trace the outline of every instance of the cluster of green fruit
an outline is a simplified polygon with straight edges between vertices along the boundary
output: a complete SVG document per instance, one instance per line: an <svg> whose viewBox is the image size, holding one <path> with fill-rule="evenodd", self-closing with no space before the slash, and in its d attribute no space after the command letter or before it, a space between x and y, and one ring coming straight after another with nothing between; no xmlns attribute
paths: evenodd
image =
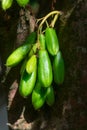
<svg viewBox="0 0 87 130"><path fill-rule="evenodd" d="M13 0L2 0L1 3L2 1L1 5L2 3L2 9L5 10L6 10L12 6ZM23 7L28 4L28 2L31 0L16 0L19 6Z"/></svg>
<svg viewBox="0 0 87 130"><path fill-rule="evenodd" d="M50 27L47 27L44 33L39 34L37 39L37 34L36 32L32 32L26 40L24 44L19 47L7 58L6 65L12 67L16 65L24 59L22 66L20 70L21 78L20 80L19 91L22 96L25 97L29 96L31 93L32 97L32 103L35 109L40 109L38 108L42 107L45 102L50 106L52 106L55 100L55 96L53 86L53 82L55 82L57 84L62 84L64 80L64 62L61 51L59 49L59 44L57 35L55 29Z"/></svg>

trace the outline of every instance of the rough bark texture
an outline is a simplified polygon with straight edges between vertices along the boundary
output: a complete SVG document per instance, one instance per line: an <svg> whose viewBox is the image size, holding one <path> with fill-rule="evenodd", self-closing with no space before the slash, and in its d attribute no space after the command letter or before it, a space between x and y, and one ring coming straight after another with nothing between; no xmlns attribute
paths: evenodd
<svg viewBox="0 0 87 130"><path fill-rule="evenodd" d="M61 0L52 0L48 0L48 3L46 0L42 0L42 1L43 2L39 1L40 7L37 17L41 17L48 13L49 11L56 10L60 10L64 13L63 14L60 18L56 24L55 28L56 28L58 34L60 46L61 51L62 51L65 63L65 79L63 85L59 86L55 86L55 91L56 99L55 103L52 107L48 107L45 103L44 107L37 111L34 110L31 104L31 96L27 99L23 99L19 94L17 90L20 76L19 71L20 65L10 70L9 74L6 77L6 73L4 73L5 67L1 67L3 68L2 73L0 73L4 78L6 80L2 80L2 78L0 78L3 83L6 87L7 92L9 96L7 101L11 100L10 101L8 113L9 123L10 129L23 130L86 130L87 128L87 73L87 39L87 1L85 0L66 0ZM2 61L2 65L3 63L5 64L6 59L8 56L12 51L17 40L16 31L19 17L18 13L19 9L19 7L17 7L16 12L14 14L15 10L13 7L13 13L11 8L8 12L4 12L0 10L0 53Z"/></svg>

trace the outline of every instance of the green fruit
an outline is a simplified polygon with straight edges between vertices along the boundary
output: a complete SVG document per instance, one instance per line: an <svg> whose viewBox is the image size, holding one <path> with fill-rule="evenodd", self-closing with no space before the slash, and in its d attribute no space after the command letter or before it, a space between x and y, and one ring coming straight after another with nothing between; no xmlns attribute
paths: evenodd
<svg viewBox="0 0 87 130"><path fill-rule="evenodd" d="M40 82L42 85L42 86L47 87L49 87L51 84L53 79L52 68L50 59L47 51L45 50L39 50L39 54L37 55L39 55L38 64L38 78Z"/></svg>
<svg viewBox="0 0 87 130"><path fill-rule="evenodd" d="M53 86L51 86L47 88L46 99L46 103L50 106L52 106L53 105L55 101L55 97L54 93Z"/></svg>
<svg viewBox="0 0 87 130"><path fill-rule="evenodd" d="M45 49L45 36L42 34L39 35L40 45L40 49Z"/></svg>
<svg viewBox="0 0 87 130"><path fill-rule="evenodd" d="M11 7L13 0L2 0L2 9L5 10L6 10Z"/></svg>
<svg viewBox="0 0 87 130"><path fill-rule="evenodd" d="M27 61L26 68L27 73L31 74L34 70L37 64L37 59L36 55L32 55L30 59Z"/></svg>
<svg viewBox="0 0 87 130"><path fill-rule="evenodd" d="M59 50L59 45L57 36L56 31L52 28L46 28L45 36L46 38L46 44L48 51L51 55L56 55Z"/></svg>
<svg viewBox="0 0 87 130"><path fill-rule="evenodd" d="M62 84L64 80L64 61L62 56L62 52L61 54L60 50L54 58L53 65L53 71L54 79L55 83L60 84Z"/></svg>
<svg viewBox="0 0 87 130"><path fill-rule="evenodd" d="M36 67L35 70L30 74L27 73L26 70L24 72L21 78L20 85L19 84L19 89L20 95L23 95L21 96L26 97L31 94L35 85L36 79Z"/></svg>
<svg viewBox="0 0 87 130"><path fill-rule="evenodd" d="M10 67L16 66L20 61L21 63L21 60L25 58L26 54L28 53L31 48L33 43L35 42L36 38L36 33L34 32L32 33L31 33L25 41L24 44L19 47L11 53L9 57L8 57L6 62L6 66L12 66Z"/></svg>
<svg viewBox="0 0 87 130"><path fill-rule="evenodd" d="M14 51L12 53L7 59L6 64L6 66L10 66L11 67L16 66L20 61L21 63L21 60L25 58L26 54L28 53L31 48L31 45L27 44L25 44L19 47Z"/></svg>
<svg viewBox="0 0 87 130"><path fill-rule="evenodd" d="M37 82L34 89L33 88L32 97L32 103L35 109L38 109L42 107L45 102L46 95L46 91L41 85L39 82Z"/></svg>
<svg viewBox="0 0 87 130"><path fill-rule="evenodd" d="M19 6L23 6L23 7L27 5L29 1L30 0L16 0L19 5Z"/></svg>

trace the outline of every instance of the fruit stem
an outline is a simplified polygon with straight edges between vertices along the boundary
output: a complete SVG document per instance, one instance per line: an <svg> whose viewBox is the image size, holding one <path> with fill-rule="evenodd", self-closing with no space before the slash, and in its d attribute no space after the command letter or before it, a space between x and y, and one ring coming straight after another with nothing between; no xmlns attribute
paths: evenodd
<svg viewBox="0 0 87 130"><path fill-rule="evenodd" d="M51 23L50 26L53 28L57 20L58 16L58 15L57 13L54 17L54 18Z"/></svg>
<svg viewBox="0 0 87 130"><path fill-rule="evenodd" d="M49 23L48 25L47 19L45 22L47 27L49 27Z"/></svg>
<svg viewBox="0 0 87 130"><path fill-rule="evenodd" d="M41 27L44 23L51 15L56 14L58 15L62 13L59 11L53 11L51 12L44 17L38 28L38 34ZM57 20L58 16L56 16L53 21L54 21L52 24L55 24L56 20ZM53 26L55 25L51 25Z"/></svg>

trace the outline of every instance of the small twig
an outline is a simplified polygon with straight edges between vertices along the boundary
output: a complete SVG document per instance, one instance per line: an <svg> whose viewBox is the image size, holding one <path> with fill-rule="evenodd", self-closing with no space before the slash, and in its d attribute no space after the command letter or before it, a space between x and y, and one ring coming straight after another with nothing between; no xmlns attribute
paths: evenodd
<svg viewBox="0 0 87 130"><path fill-rule="evenodd" d="M37 19L36 23L37 23L44 19L44 17Z"/></svg>
<svg viewBox="0 0 87 130"><path fill-rule="evenodd" d="M24 117L25 107L26 106L23 106L23 110L21 114L20 118L23 118Z"/></svg>

